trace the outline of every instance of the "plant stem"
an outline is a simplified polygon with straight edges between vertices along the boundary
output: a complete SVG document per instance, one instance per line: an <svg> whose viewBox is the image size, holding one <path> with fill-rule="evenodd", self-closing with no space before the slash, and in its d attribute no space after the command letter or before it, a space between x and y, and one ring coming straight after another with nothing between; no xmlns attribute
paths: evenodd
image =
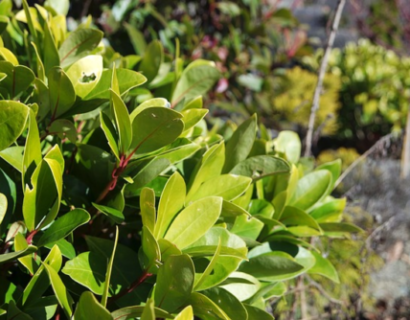
<svg viewBox="0 0 410 320"><path fill-rule="evenodd" d="M34 229L36 230L31 231L27 236L26 240L28 244L31 244L34 236L35 236L38 231L39 230Z"/></svg>
<svg viewBox="0 0 410 320"><path fill-rule="evenodd" d="M153 274L147 272L147 270L145 270L141 276L135 281L126 289L122 291L116 295L110 298L108 304L110 304L114 302L125 295L132 292L148 278L152 276Z"/></svg>
<svg viewBox="0 0 410 320"><path fill-rule="evenodd" d="M332 48L343 10L346 0L339 0L336 9L331 29L327 41L323 57L320 66L318 76L318 80L317 84L315 88L309 121L308 129L306 139L306 145L304 154L306 157L311 155L312 142L313 138L313 133L315 121L316 113L319 108L319 104L320 98L323 88L323 83L325 75L329 57Z"/></svg>

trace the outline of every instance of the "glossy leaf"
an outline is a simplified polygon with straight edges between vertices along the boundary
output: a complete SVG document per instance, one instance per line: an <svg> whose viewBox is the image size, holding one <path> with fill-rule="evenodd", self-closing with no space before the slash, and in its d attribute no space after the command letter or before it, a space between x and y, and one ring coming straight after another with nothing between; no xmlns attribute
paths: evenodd
<svg viewBox="0 0 410 320"><path fill-rule="evenodd" d="M177 246L178 248L183 249L196 241L212 227L218 218L220 214L222 206L222 198L218 197L207 197L192 203L186 208L175 218L165 236L165 238Z"/></svg>
<svg viewBox="0 0 410 320"><path fill-rule="evenodd" d="M140 195L140 201L141 215L143 226L145 226L153 235L154 233L154 229L156 225L156 218L155 197L155 193L153 189L147 188L143 188Z"/></svg>
<svg viewBox="0 0 410 320"><path fill-rule="evenodd" d="M292 163L296 163L299 161L301 150L301 144L299 136L294 132L285 130L280 132L278 136L274 141L275 151L283 153L288 161Z"/></svg>
<svg viewBox="0 0 410 320"><path fill-rule="evenodd" d="M162 47L161 42L157 40L158 41L152 41L147 47L144 51L144 55L139 66L139 71L141 71L143 75L147 78L148 82L150 82L155 78L158 73L161 64L163 60L163 51Z"/></svg>
<svg viewBox="0 0 410 320"><path fill-rule="evenodd" d="M266 155L262 155L249 158L237 164L229 173L239 175L250 177L256 180L261 179L268 176L287 173L290 171L290 167L286 161L280 158L275 157Z"/></svg>
<svg viewBox="0 0 410 320"><path fill-rule="evenodd" d="M225 163L223 169L223 173L227 173L231 171L237 164L245 160L249 154L251 150L256 136L257 126L257 118L255 113L252 117L242 123L235 131L232 136L228 141L226 145L225 154Z"/></svg>
<svg viewBox="0 0 410 320"><path fill-rule="evenodd" d="M190 297L193 288L194 278L194 266L191 259L188 255L182 255L178 256L170 256L158 272L154 298L156 306L170 312L173 312L186 303Z"/></svg>
<svg viewBox="0 0 410 320"><path fill-rule="evenodd" d="M101 128L104 132L105 136L110 147L117 159L120 160L118 145L117 140L118 142L118 136L117 132L112 123L110 119L105 113L101 112L100 113L100 122Z"/></svg>
<svg viewBox="0 0 410 320"><path fill-rule="evenodd" d="M53 67L47 75L50 95L50 107L52 115L52 120L60 116L68 111L73 105L75 101L76 97L76 93L72 83L66 73L62 69L58 67Z"/></svg>
<svg viewBox="0 0 410 320"><path fill-rule="evenodd" d="M2 87L7 93L11 99L19 95L23 92L27 90L34 80L35 76L32 70L22 65L14 66L9 62L5 61L0 61L0 72L7 75L0 83L0 92Z"/></svg>
<svg viewBox="0 0 410 320"><path fill-rule="evenodd" d="M161 253L159 245L149 229L145 226L143 226L142 233L142 252L141 264L143 269L147 270L150 273L155 273L157 266L161 260Z"/></svg>
<svg viewBox="0 0 410 320"><path fill-rule="evenodd" d="M0 193L0 226L6 214L7 210L8 203L7 198L3 193Z"/></svg>
<svg viewBox="0 0 410 320"><path fill-rule="evenodd" d="M137 154L144 154L158 149L171 143L182 133L184 126L181 114L173 110L159 107L152 107L144 110L135 117L132 123L132 129L133 135L130 149Z"/></svg>
<svg viewBox="0 0 410 320"><path fill-rule="evenodd" d="M203 183L198 189L191 197L186 200L190 202L194 201L210 196L218 196L223 198L224 200L229 201L233 200L238 197L246 191L252 182L251 178L229 174L227 174L211 179L210 179Z"/></svg>
<svg viewBox="0 0 410 320"><path fill-rule="evenodd" d="M31 255L29 255L19 258L20 263L25 266L30 273L30 274L34 274L35 270L36 272L37 266L33 258ZM18 233L17 233L14 239L14 241L15 251L19 252L24 250L28 248L28 244L26 240L23 235L24 234Z"/></svg>
<svg viewBox="0 0 410 320"><path fill-rule="evenodd" d="M305 210L309 209L316 203L326 196L328 191L331 186L331 174L326 170L313 171L315 172L310 173L303 177L298 181L296 189L292 199L289 204L300 209Z"/></svg>
<svg viewBox="0 0 410 320"><path fill-rule="evenodd" d="M119 309L113 312L112 315L115 320L121 320L134 319L135 317L139 317L143 314L144 306L129 306L131 307L127 307ZM155 315L159 318L174 319L173 315L160 308L154 307Z"/></svg>
<svg viewBox="0 0 410 320"><path fill-rule="evenodd" d="M101 40L103 36L102 32L98 30L89 28L79 28L72 32L62 44L58 51L59 53L61 63L61 67L64 68L72 64L85 56L98 45Z"/></svg>
<svg viewBox="0 0 410 320"><path fill-rule="evenodd" d="M175 106L184 99L188 101L207 92L216 82L220 78L220 74L212 62L207 62L201 65L191 66L195 63L191 63L183 72L173 93L172 99L172 105Z"/></svg>
<svg viewBox="0 0 410 320"><path fill-rule="evenodd" d="M29 115L29 108L23 104L18 102L10 101L0 101L0 151L10 146L22 133L26 125Z"/></svg>
<svg viewBox="0 0 410 320"><path fill-rule="evenodd" d="M311 251L311 252L315 258L316 262L314 266L308 270L308 273L314 274L318 274L326 277L336 283L339 283L339 277L337 272L335 268L331 262L320 254L320 253L313 251Z"/></svg>
<svg viewBox="0 0 410 320"><path fill-rule="evenodd" d="M302 210L295 207L290 206L286 206L282 214L280 221L282 223L288 227L287 229L292 233L302 237L307 236L313 236L321 234L321 230L318 224L312 217ZM307 229L303 229L303 227L308 227Z"/></svg>
<svg viewBox="0 0 410 320"><path fill-rule="evenodd" d="M48 275L54 292L60 305L67 317L71 317L72 315L71 303L72 299L67 290L65 286L57 272L50 266L46 264L43 264Z"/></svg>
<svg viewBox="0 0 410 320"><path fill-rule="evenodd" d="M166 184L161 196L161 199L159 203L158 211L157 222L154 229L154 236L158 239L164 237L165 234L169 226L177 214L183 207L185 202L186 192L186 187L185 182L182 177L178 172L175 172L169 179Z"/></svg>
<svg viewBox="0 0 410 320"><path fill-rule="evenodd" d="M251 320L255 319L262 320L274 320L274 317L270 314L265 311L253 306L248 305L244 304L244 306L246 309L248 315L248 319Z"/></svg>
<svg viewBox="0 0 410 320"><path fill-rule="evenodd" d="M116 226L116 230L114 244L110 258L107 264L107 268L105 278L105 283L103 293L101 300L101 305L105 308L107 305L107 301L109 292L111 277L113 265L115 257L115 255L118 243L118 239L119 233L118 226Z"/></svg>
<svg viewBox="0 0 410 320"><path fill-rule="evenodd" d="M215 303L210 299L204 295L195 291L191 295L187 304L191 305L194 311L194 315L204 320L215 319L230 320L227 314Z"/></svg>
<svg viewBox="0 0 410 320"><path fill-rule="evenodd" d="M57 219L44 233L38 241L37 246L43 246L52 242L54 242L64 238L80 226L86 223L90 220L90 216L86 210L80 209L76 209L69 212Z"/></svg>
<svg viewBox="0 0 410 320"><path fill-rule="evenodd" d="M274 280L278 281L290 274L297 272L303 269L303 266L296 262L293 257L283 252L270 252L259 255L249 259L249 261L242 263L239 269L239 271L247 273L257 278L264 279L269 278L269 280Z"/></svg>
<svg viewBox="0 0 410 320"><path fill-rule="evenodd" d="M104 320L110 320L114 319L110 313L104 306L100 304L92 293L88 291L82 293L74 314L74 320L88 320L94 318Z"/></svg>
<svg viewBox="0 0 410 320"><path fill-rule="evenodd" d="M30 254L37 251L37 247L29 245L28 247L21 251L6 253L0 255L0 263L5 263L3 262L11 261Z"/></svg>
<svg viewBox="0 0 410 320"><path fill-rule="evenodd" d="M182 310L174 319L175 320L193 320L194 318L193 310L191 306L188 306Z"/></svg>

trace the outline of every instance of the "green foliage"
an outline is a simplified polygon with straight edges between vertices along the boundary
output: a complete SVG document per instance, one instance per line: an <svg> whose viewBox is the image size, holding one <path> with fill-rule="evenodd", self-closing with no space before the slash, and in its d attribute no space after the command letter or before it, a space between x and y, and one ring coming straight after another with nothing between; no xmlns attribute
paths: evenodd
<svg viewBox="0 0 410 320"><path fill-rule="evenodd" d="M1 309L7 318L60 319L154 319L159 318L192 319L273 319L265 310L265 301L286 291L286 282L310 271L338 281L333 265L309 243L311 236L338 237L361 230L351 224L341 223L344 202L330 195L340 171L340 161L315 167L306 159L300 157L300 141L297 135L284 131L274 140L260 127L261 136L257 139L257 119L254 115L237 128L228 127L207 129L201 95L206 93L220 76L213 62L198 60L186 65L177 55L174 62L166 59L160 42L149 43L143 56L123 57L101 43L102 34L87 23L69 33L61 26L67 6L50 0L47 6L31 8L23 0L24 10L17 13L7 12L8 24L2 35L4 45L10 52L0 64L0 73L4 74L1 89L0 111L8 120L0 123L0 269L0 280L7 299L1 302ZM32 42L37 46L33 52L26 44ZM236 11L228 5L220 10ZM25 65L36 66L33 71Z"/></svg>

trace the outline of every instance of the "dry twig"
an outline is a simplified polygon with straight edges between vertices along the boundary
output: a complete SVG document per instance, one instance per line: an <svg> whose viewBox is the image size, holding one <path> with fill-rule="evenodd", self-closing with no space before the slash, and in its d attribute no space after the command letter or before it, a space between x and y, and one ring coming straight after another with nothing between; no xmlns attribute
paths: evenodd
<svg viewBox="0 0 410 320"><path fill-rule="evenodd" d="M319 108L319 103L321 94L323 87L323 83L325 75L329 57L336 35L337 30L340 22L341 17L346 0L339 0L336 9L332 25L327 41L323 57L320 66L318 76L318 81L314 93L311 111L306 139L305 156L310 156L312 147L313 133L315 121L316 113Z"/></svg>

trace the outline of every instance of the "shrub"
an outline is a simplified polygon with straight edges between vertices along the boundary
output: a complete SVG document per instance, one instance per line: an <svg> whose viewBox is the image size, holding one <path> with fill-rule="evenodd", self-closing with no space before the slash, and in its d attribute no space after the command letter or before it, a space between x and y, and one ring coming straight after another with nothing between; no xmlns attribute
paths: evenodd
<svg viewBox="0 0 410 320"><path fill-rule="evenodd" d="M31 8L23 1L24 9L16 14L11 13L10 1L3 1L1 9L6 11L3 26L0 68L0 120L0 240L1 300L0 315L18 319L122 319L191 318L212 319L273 319L264 309L266 300L286 292L286 281L307 272L322 275L338 283L337 273L332 264L310 244L309 238L320 236L341 236L360 230L353 225L341 222L345 201L330 195L341 169L339 160L315 168L309 159L300 159L301 142L295 133L283 130L274 140L262 125L258 131L256 114L236 128L230 125L208 129L204 120L207 110L202 108L202 95L210 88L219 75L212 62L200 59L185 66L177 56L173 63L164 59L158 41L149 45L144 56L121 56L101 42L103 34L86 23L67 33L59 2L49 2L49 6Z"/></svg>

